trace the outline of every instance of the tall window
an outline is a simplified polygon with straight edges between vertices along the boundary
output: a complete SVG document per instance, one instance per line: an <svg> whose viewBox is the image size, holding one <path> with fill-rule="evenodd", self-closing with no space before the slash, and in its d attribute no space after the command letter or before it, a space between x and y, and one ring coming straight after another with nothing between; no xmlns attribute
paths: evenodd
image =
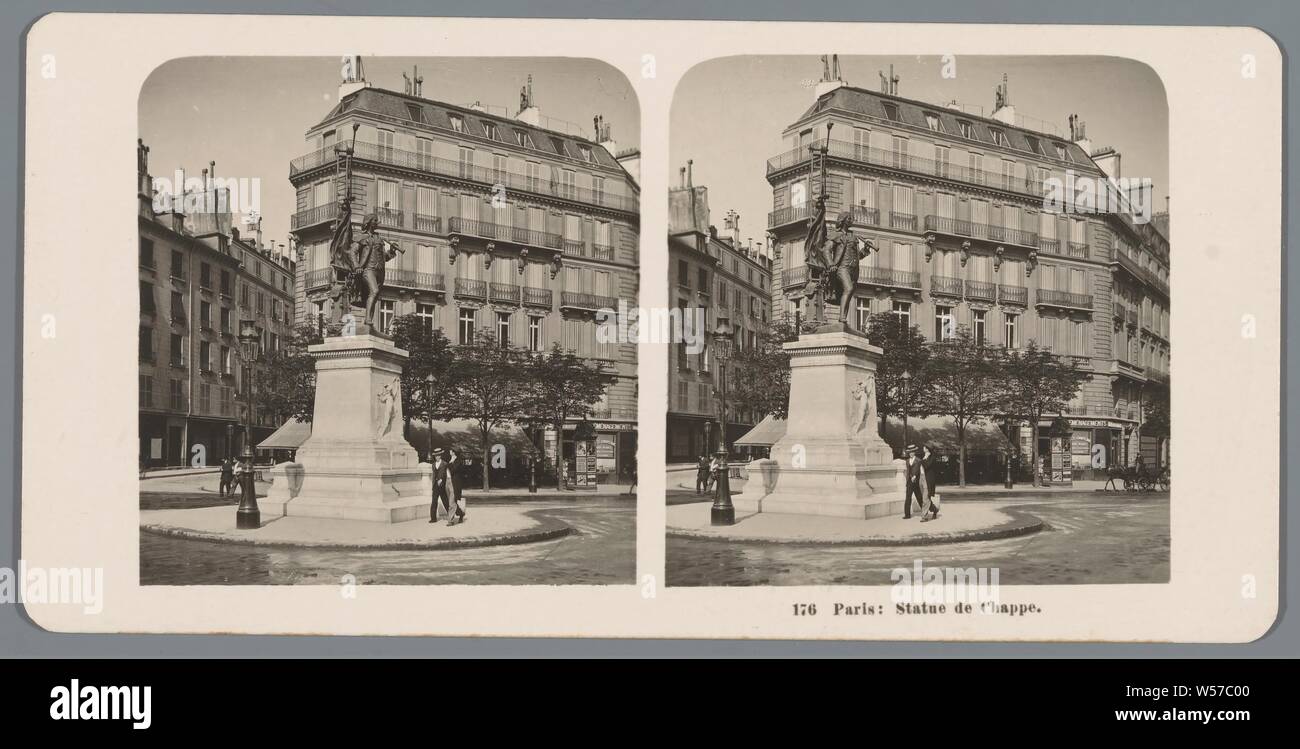
<svg viewBox="0 0 1300 749"><path fill-rule="evenodd" d="M417 137L416 140L418 164L423 170L432 170L433 160L433 141L427 138Z"/></svg>
<svg viewBox="0 0 1300 749"><path fill-rule="evenodd" d="M430 304L417 304L416 311L416 316L427 331L432 331L434 327L435 311L435 306Z"/></svg>
<svg viewBox="0 0 1300 749"><path fill-rule="evenodd" d="M528 347L530 351L539 352L543 350L543 343L542 330L543 318L540 316L529 316L528 329Z"/></svg>
<svg viewBox="0 0 1300 749"><path fill-rule="evenodd" d="M892 303L891 312L899 316L905 325L911 325L911 302L895 300Z"/></svg>
<svg viewBox="0 0 1300 749"><path fill-rule="evenodd" d="M171 260L170 275L174 277L183 279L185 276L184 271L183 256L181 252L176 250L171 250Z"/></svg>
<svg viewBox="0 0 1300 749"><path fill-rule="evenodd" d="M1018 347L1018 319L1019 315L1014 313L1006 313L1004 317L1004 328L1005 344L1008 349L1013 349Z"/></svg>
<svg viewBox="0 0 1300 749"><path fill-rule="evenodd" d="M377 140L379 158L383 161L392 163L394 154L395 134L392 130L377 130L378 135Z"/></svg>
<svg viewBox="0 0 1300 749"><path fill-rule="evenodd" d="M471 344L473 342L475 323L475 310L470 308L463 308L459 310L458 321L458 342L463 345Z"/></svg>
<svg viewBox="0 0 1300 749"><path fill-rule="evenodd" d="M947 340L953 337L954 331L954 318L952 306L938 305L935 307L934 332L934 341L940 341Z"/></svg>
<svg viewBox="0 0 1300 749"><path fill-rule="evenodd" d="M871 314L870 304L870 300L866 298L860 298L856 300L857 307L856 311L857 315L857 329L864 332L867 328L868 321Z"/></svg>
<svg viewBox="0 0 1300 749"><path fill-rule="evenodd" d="M381 330L386 332L389 330L395 315L395 302L392 300L380 300L380 326Z"/></svg>
<svg viewBox="0 0 1300 749"><path fill-rule="evenodd" d="M378 180L378 199L379 207L386 212L395 212L399 209L398 184L396 181L386 180Z"/></svg>
<svg viewBox="0 0 1300 749"><path fill-rule="evenodd" d="M510 344L510 313L506 312L497 312L496 317L496 334L499 346L507 348Z"/></svg>
<svg viewBox="0 0 1300 749"><path fill-rule="evenodd" d="M144 238L140 238L139 243L139 266L151 269L155 267L154 250L154 244L152 240Z"/></svg>
<svg viewBox="0 0 1300 749"><path fill-rule="evenodd" d="M463 178L468 178L472 176L474 163L474 152L472 148L461 147L458 152L459 176Z"/></svg>
<svg viewBox="0 0 1300 749"><path fill-rule="evenodd" d="M211 344L207 341L200 341L200 371L205 372L212 372L211 351Z"/></svg>
<svg viewBox="0 0 1300 749"><path fill-rule="evenodd" d="M982 310L972 310L973 322L973 332L975 341L977 345L984 345L986 338L986 311Z"/></svg>

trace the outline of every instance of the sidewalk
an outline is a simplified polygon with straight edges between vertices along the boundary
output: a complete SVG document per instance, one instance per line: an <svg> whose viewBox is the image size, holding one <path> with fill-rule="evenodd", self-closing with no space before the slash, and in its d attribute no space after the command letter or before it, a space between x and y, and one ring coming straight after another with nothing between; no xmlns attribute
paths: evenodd
<svg viewBox="0 0 1300 749"><path fill-rule="evenodd" d="M968 484L965 488L941 483L937 489L942 498L947 500L962 499L1008 499L1020 496L1032 496L1039 499L1044 495L1094 494L1103 490L1105 480L1078 480L1071 485L1034 487L1031 482L1017 483L1009 491L1001 484ZM694 492L695 484L694 467L688 472L683 469L669 469L666 485L669 492L687 490ZM747 483L745 478L731 478L728 483L732 494L739 494ZM1123 493L1123 489L1110 491L1110 493Z"/></svg>

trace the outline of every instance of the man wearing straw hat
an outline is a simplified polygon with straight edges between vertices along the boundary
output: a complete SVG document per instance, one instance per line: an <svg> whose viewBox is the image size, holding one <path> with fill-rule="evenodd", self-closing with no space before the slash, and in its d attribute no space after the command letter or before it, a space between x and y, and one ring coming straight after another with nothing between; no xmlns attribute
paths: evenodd
<svg viewBox="0 0 1300 749"><path fill-rule="evenodd" d="M922 515L926 514L929 500L929 483L926 470L916 445L910 443L905 450L905 457L906 467L905 471L906 483L904 518L909 520L912 516L912 500L915 496L918 505L922 511Z"/></svg>

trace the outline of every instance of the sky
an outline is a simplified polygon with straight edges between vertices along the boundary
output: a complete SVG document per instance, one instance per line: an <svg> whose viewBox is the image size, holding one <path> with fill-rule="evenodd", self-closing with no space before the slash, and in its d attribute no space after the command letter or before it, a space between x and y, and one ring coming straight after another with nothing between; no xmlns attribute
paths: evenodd
<svg viewBox="0 0 1300 749"><path fill-rule="evenodd" d="M937 104L953 101L984 107L984 117L992 114L996 87L1007 73L1010 96L1018 114L1055 124L1060 136L1068 136L1068 115L1078 113L1095 148L1111 145L1121 153L1121 176L1150 178L1154 185L1153 212L1165 210L1168 180L1168 112L1164 88L1157 75L1143 63L1109 57L1070 57L956 56L954 78L944 78L941 57L840 56L842 78L850 85L878 92L881 70L888 74L891 63L899 78L898 95ZM693 159L693 183L708 187L712 223L719 226L728 208L741 214L741 236L764 242L767 214L772 208L772 190L765 178L766 160L787 149L780 134L815 102L813 86L822 74L819 56L745 56L706 61L686 72L676 90L671 115L669 184L678 185L678 169Z"/></svg>
<svg viewBox="0 0 1300 749"><path fill-rule="evenodd" d="M149 172L156 178L171 177L175 169L184 168L187 177L196 177L215 159L217 176L259 178L264 240L288 244L289 221L294 207L294 191L288 180L289 161L310 151L303 135L336 105L342 65L338 57L230 57L226 58L182 58L163 64L144 82L139 100L140 136L149 148ZM634 92L624 75L600 61L573 58L405 58L365 57L362 63L371 86L404 92L403 74L418 65L425 98L464 106L479 101L496 114L514 114L528 74L533 74L534 99L543 117L569 121L578 132L592 138L592 117L603 114L621 150L639 145L639 106Z"/></svg>

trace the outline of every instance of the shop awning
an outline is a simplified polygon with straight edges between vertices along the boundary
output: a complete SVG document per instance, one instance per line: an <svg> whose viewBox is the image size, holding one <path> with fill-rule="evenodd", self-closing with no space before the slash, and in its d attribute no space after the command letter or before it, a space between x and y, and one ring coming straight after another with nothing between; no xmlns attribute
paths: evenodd
<svg viewBox="0 0 1300 749"><path fill-rule="evenodd" d="M311 424L307 422L302 422L295 420L291 420L283 424L266 439L257 445L257 449L296 449L311 436Z"/></svg>
<svg viewBox="0 0 1300 749"><path fill-rule="evenodd" d="M786 429L786 421L768 415L758 424L751 429L742 437L734 441L734 446L769 447L784 436Z"/></svg>

